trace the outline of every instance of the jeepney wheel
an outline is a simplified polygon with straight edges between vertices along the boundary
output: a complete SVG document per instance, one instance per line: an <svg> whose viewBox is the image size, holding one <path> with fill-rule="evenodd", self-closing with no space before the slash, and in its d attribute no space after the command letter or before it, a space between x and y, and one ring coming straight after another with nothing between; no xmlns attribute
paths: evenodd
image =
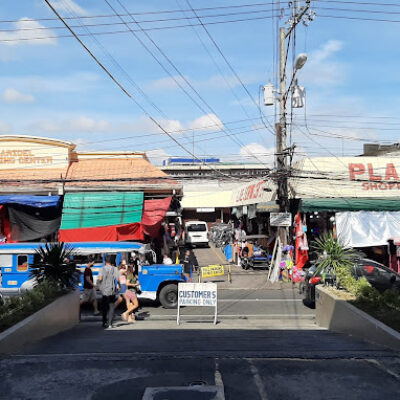
<svg viewBox="0 0 400 400"><path fill-rule="evenodd" d="M160 291L159 296L159 300L161 304L164 308L169 309L176 308L178 303L178 289L176 284L171 284L164 286Z"/></svg>

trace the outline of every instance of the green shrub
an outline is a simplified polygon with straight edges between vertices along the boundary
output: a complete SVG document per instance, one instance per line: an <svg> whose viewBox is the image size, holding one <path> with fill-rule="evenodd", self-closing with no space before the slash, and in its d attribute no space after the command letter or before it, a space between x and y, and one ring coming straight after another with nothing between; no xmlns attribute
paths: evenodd
<svg viewBox="0 0 400 400"><path fill-rule="evenodd" d="M63 293L65 292L60 289L58 285L52 282L45 282L37 284L32 290L24 292L21 296L8 298L4 299L4 304L0 305L0 332L8 328L32 314L36 312L51 302Z"/></svg>
<svg viewBox="0 0 400 400"><path fill-rule="evenodd" d="M332 233L325 233L311 243L311 248L318 254L317 267L315 274L317 275L322 273L327 274L327 273L335 275L337 284L338 287L342 286L343 282L348 280L351 269L356 261L356 259L360 257L361 253L349 248L345 248Z"/></svg>

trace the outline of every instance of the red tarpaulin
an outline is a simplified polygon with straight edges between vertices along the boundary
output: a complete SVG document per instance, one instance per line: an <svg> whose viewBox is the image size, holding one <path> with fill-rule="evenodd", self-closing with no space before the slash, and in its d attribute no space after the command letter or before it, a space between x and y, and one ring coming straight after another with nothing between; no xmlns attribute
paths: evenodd
<svg viewBox="0 0 400 400"><path fill-rule="evenodd" d="M168 198L153 200L145 200L144 203L142 219L143 231L146 234L154 238L158 236L161 224L170 206L171 201L172 197L166 197Z"/></svg>
<svg viewBox="0 0 400 400"><path fill-rule="evenodd" d="M66 242L78 242L101 241L116 241L139 240L144 240L142 225L141 223L131 223L133 224L116 225L100 227L60 230L59 233L59 241Z"/></svg>

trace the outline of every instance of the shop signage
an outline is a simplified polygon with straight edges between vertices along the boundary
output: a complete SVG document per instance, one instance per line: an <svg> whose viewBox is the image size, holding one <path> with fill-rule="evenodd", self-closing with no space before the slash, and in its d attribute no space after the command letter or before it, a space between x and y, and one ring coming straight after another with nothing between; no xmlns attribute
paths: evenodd
<svg viewBox="0 0 400 400"><path fill-rule="evenodd" d="M362 182L362 190L367 191L381 191L400 190L400 183L399 176L400 170L399 165L397 169L394 163L389 162L384 165L378 167L371 163L349 163L348 170L349 168L349 177L351 181L363 180L367 182Z"/></svg>
<svg viewBox="0 0 400 400"><path fill-rule="evenodd" d="M201 277L204 278L218 276L222 276L225 274L225 270L223 265L210 265L206 267L201 267Z"/></svg>
<svg viewBox="0 0 400 400"><path fill-rule="evenodd" d="M270 213L270 225L275 227L277 226L290 227L292 224L292 217L291 213L285 213L281 212L283 213Z"/></svg>
<svg viewBox="0 0 400 400"><path fill-rule="evenodd" d="M259 181L254 181L245 185L243 185L238 188L233 190L232 195L232 202L233 206L241 206L253 204L256 204L260 202L271 201L273 191L269 187L269 183L265 180L261 180ZM268 190L264 189L268 188Z"/></svg>
<svg viewBox="0 0 400 400"><path fill-rule="evenodd" d="M32 150L12 149L14 150L6 149L0 149L0 164L12 166L19 165L32 165L53 164L53 156L36 156Z"/></svg>
<svg viewBox="0 0 400 400"><path fill-rule="evenodd" d="M266 202L258 203L256 208L257 212L275 212L279 211L279 205L274 201L268 201L270 202Z"/></svg>
<svg viewBox="0 0 400 400"><path fill-rule="evenodd" d="M197 208L196 211L198 213L211 213L215 212L215 208L211 207L205 207L201 208Z"/></svg>
<svg viewBox="0 0 400 400"><path fill-rule="evenodd" d="M184 306L185 307L191 306L202 307L214 307L214 324L216 324L217 318L217 284L213 283L184 283L180 282L178 285L178 297L177 320L177 324L180 325L180 307Z"/></svg>

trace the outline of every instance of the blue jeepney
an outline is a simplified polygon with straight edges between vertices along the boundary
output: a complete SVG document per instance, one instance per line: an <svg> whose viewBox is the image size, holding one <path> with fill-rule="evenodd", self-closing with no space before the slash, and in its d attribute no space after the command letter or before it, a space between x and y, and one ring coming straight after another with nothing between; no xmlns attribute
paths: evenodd
<svg viewBox="0 0 400 400"><path fill-rule="evenodd" d="M36 251L43 243L7 243L0 245L0 292L4 294L18 292L32 286L28 284L30 276L30 266L38 261ZM142 293L137 297L159 301L164 308L174 308L177 304L177 284L186 280L184 279L182 265L176 264L171 265L154 264L142 266L139 270L139 277ZM94 258L94 265L92 269L95 284L100 270L104 265L104 258L106 254L115 255L117 266L123 258L128 261L133 252L144 252L153 253L145 244L131 242L82 242L78 243L68 243L73 249L72 260L83 273L89 258ZM79 287L82 289L83 276Z"/></svg>

